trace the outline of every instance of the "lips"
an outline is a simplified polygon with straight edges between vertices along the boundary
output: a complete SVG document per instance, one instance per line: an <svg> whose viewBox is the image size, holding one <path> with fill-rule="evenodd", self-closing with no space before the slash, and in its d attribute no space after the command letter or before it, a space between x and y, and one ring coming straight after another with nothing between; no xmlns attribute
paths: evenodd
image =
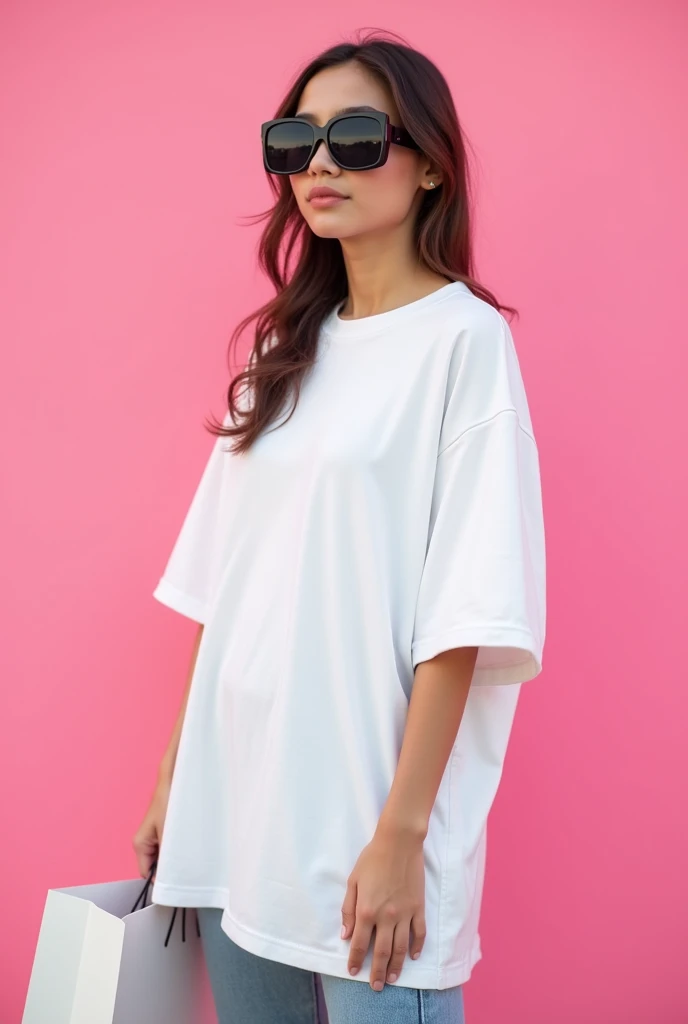
<svg viewBox="0 0 688 1024"><path fill-rule="evenodd" d="M334 197L342 199L347 198L346 196L329 187L319 186L311 189L306 197L309 201L314 198L321 197Z"/></svg>

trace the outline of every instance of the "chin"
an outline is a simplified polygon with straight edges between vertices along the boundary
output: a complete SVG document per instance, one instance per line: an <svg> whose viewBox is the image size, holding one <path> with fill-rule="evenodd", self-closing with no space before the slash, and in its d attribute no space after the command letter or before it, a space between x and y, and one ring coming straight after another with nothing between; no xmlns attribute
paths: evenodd
<svg viewBox="0 0 688 1024"><path fill-rule="evenodd" d="M323 217L308 218L308 224L314 234L320 237L327 238L344 238L361 233L349 225L345 225L335 217L330 217L329 220Z"/></svg>
<svg viewBox="0 0 688 1024"><path fill-rule="evenodd" d="M323 238L332 238L341 239L349 237L349 233L342 229L338 229L333 225L329 230L325 228L318 228L312 227L312 232L317 236Z"/></svg>

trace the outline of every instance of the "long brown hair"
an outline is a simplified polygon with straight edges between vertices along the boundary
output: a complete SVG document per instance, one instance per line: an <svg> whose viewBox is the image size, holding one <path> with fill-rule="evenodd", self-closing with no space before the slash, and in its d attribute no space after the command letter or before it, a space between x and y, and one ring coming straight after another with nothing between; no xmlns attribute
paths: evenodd
<svg viewBox="0 0 688 1024"><path fill-rule="evenodd" d="M247 451L264 428L278 417L288 397L292 398L291 416L297 404L304 376L315 360L322 321L347 295L347 278L339 239L317 237L302 217L287 176L267 176L276 201L273 207L253 218L258 221L269 218L258 245L259 264L275 286L276 296L236 325L230 340L230 350L250 321L256 320L255 337L247 367L232 379L226 396L233 426L213 420L206 427L213 435L237 438L231 450L236 453ZM425 193L416 221L414 235L420 260L432 270L454 281L461 281L496 309L516 314L515 308L503 305L472 277L471 188L467 157L467 142L447 83L437 66L417 50L386 38L396 34L374 30L354 42L339 43L327 49L301 69L272 118L294 116L304 87L321 70L355 60L389 87L405 127L423 151L442 171L442 187ZM254 398L249 408L236 399L250 390Z"/></svg>

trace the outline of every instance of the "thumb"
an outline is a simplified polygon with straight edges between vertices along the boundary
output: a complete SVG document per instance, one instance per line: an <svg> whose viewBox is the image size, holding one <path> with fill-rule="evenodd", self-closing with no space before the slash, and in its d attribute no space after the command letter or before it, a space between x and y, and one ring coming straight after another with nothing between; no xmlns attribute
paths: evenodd
<svg viewBox="0 0 688 1024"><path fill-rule="evenodd" d="M341 910L343 926L341 936L343 938L348 938L352 934L355 923L355 916L357 893L357 886L355 880L348 878L346 893Z"/></svg>

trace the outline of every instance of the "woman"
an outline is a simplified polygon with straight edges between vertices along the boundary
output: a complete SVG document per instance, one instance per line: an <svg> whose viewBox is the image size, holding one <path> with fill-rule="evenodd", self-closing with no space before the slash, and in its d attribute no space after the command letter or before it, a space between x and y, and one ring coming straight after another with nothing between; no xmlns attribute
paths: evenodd
<svg viewBox="0 0 688 1024"><path fill-rule="evenodd" d="M486 819L497 788L520 685L541 672L545 627L545 554L538 453L511 331L495 298L472 279L465 146L446 81L427 57L394 41L373 37L329 49L305 68L262 133L263 157L277 201L261 241L260 258L278 293L259 311L250 362L229 386L227 416L212 430L217 439L154 597L200 624L179 720L161 764L158 785L134 843L142 876L157 862L153 902L195 908L221 1024L347 1024L463 1021L463 986L481 955L478 924L485 856Z"/></svg>

